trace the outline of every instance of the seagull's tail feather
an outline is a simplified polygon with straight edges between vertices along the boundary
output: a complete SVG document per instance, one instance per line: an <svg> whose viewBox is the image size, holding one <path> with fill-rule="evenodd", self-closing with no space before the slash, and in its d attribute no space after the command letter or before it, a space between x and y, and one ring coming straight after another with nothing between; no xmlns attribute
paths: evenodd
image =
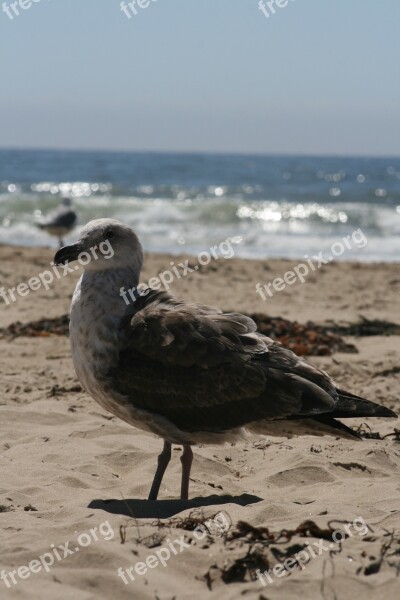
<svg viewBox="0 0 400 600"><path fill-rule="evenodd" d="M349 437L358 439L362 439L362 436L356 431L345 425L341 422L336 420L329 415L323 414L325 415L319 415L313 418L313 420L323 424L334 430L338 430L337 433L345 437Z"/></svg>
<svg viewBox="0 0 400 600"><path fill-rule="evenodd" d="M334 429L338 430L338 433L346 434L351 437L361 439L361 435L341 422L336 420L336 418L369 417L397 417L396 413L390 409L373 402L344 391L337 388L339 398L332 413L315 416L312 420L317 421Z"/></svg>
<svg viewBox="0 0 400 600"><path fill-rule="evenodd" d="M338 389L339 399L332 414L333 417L337 418L368 417L392 417L396 418L398 416L395 412L388 408L345 391Z"/></svg>

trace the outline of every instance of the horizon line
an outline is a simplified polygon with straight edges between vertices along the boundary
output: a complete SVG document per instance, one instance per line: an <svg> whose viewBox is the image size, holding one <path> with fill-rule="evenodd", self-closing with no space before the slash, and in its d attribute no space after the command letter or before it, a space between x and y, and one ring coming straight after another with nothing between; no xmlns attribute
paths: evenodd
<svg viewBox="0 0 400 600"><path fill-rule="evenodd" d="M350 153L331 152L325 153L277 151L279 152L267 151L250 151L228 150L171 150L149 149L119 149L95 148L51 147L29 146L4 146L0 145L0 151L35 152L46 152L97 153L124 154L147 154L170 155L197 155L210 156L215 155L260 157L264 156L285 157L322 158L342 158L400 159L400 154L390 154Z"/></svg>

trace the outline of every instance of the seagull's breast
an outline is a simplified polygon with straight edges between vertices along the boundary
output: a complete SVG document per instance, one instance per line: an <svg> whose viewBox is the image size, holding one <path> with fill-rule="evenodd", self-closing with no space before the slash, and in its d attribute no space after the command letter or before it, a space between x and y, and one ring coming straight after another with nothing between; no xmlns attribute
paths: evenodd
<svg viewBox="0 0 400 600"><path fill-rule="evenodd" d="M125 314L126 306L121 300L116 287L105 277L99 277L89 278L89 282L83 280L85 274L77 284L72 300L70 318L70 339L73 362L78 378L86 392L107 411L136 427L149 431L153 431L151 415L141 409L137 408L122 395L112 389L108 376L109 371L118 364L121 343L121 321ZM110 294L104 293L107 288L111 290Z"/></svg>
<svg viewBox="0 0 400 600"><path fill-rule="evenodd" d="M118 360L120 347L119 342L119 328L124 309L112 293L108 298L96 283L89 285L85 285L81 278L76 287L71 305L70 324L70 339L73 362L78 377L85 390L105 409L123 418L120 414L123 402L122 397L120 401L116 400L116 394L111 394L107 387L107 380L106 375L110 368L115 365Z"/></svg>
<svg viewBox="0 0 400 600"><path fill-rule="evenodd" d="M102 297L97 295L95 290L89 294L82 286L81 280L77 286L72 300L70 320L70 338L73 362L79 379L86 390L97 399L101 386L102 376L116 359L118 349L113 343L113 330L118 330L118 319L109 313L109 308Z"/></svg>

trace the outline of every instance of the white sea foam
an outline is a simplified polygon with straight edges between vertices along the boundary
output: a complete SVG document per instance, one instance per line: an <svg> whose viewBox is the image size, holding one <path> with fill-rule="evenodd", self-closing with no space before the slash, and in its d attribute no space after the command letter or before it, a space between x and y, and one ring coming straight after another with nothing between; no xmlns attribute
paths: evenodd
<svg viewBox="0 0 400 600"><path fill-rule="evenodd" d="M237 256L258 258L277 257L297 258L327 248L339 237L361 226L368 239L368 245L362 251L346 255L343 259L368 260L398 260L400 225L400 212L395 207L356 203L324 204L316 202L291 203L286 201L268 200L248 201L245 197L189 199L144 198L137 196L112 196L98 190L95 184L79 184L69 184L68 190L75 192L74 204L79 214L81 227L91 219L101 217L114 217L126 222L136 229L148 251L197 254L205 244L212 244L228 237L240 237L242 241L236 252ZM64 184L60 184L55 199L48 196L54 184L47 182L44 188L36 186L30 193L12 192L0 193L0 242L9 244L34 245L49 245L49 237L35 227L35 220L54 206L65 189ZM66 239L71 242L78 236L79 228ZM84 192L90 189L90 196Z"/></svg>

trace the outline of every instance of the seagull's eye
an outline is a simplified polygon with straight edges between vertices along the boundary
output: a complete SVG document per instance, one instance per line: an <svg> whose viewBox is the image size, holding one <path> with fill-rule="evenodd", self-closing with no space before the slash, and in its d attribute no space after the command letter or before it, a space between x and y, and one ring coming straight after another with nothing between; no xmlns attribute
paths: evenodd
<svg viewBox="0 0 400 600"><path fill-rule="evenodd" d="M105 239L112 239L115 235L113 230L109 229L110 230L106 230L104 235Z"/></svg>

